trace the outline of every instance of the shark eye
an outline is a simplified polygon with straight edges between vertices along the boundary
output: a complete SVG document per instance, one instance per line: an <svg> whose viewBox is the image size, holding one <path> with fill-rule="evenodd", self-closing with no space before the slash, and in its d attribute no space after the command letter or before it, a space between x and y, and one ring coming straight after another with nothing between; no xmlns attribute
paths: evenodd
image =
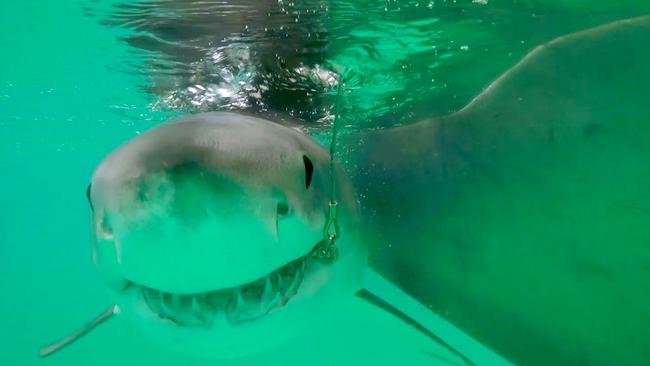
<svg viewBox="0 0 650 366"><path fill-rule="evenodd" d="M305 183L306 189L308 189L311 183L313 174L314 167L312 162L310 158L305 155L303 155L303 160L305 171Z"/></svg>
<svg viewBox="0 0 650 366"><path fill-rule="evenodd" d="M92 184L89 184L86 190L86 196L91 209L92 210L94 210L93 205L91 200L91 196L90 196Z"/></svg>

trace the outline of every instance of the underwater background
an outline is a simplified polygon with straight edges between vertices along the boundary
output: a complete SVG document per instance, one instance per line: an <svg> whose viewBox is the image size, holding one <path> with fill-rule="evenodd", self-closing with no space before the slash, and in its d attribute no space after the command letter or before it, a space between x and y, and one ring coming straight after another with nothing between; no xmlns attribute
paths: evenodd
<svg viewBox="0 0 650 366"><path fill-rule="evenodd" d="M339 70L344 69L349 90L341 107L346 135L362 129L391 127L458 110L491 81L537 45L558 36L619 19L650 13L649 1L490 1L486 0L446 1L201 1L24 1L0 2L0 232L0 342L0 363L7 365L211 364L167 351L137 333L125 322L110 322L79 343L49 359L38 359L37 348L72 331L110 304L112 298L93 268L90 239L89 210L84 192L94 168L108 152L127 139L176 115L209 110L244 110L299 119L304 131L326 137L332 121ZM521 332L522 327L508 326L496 337L487 329L493 325L473 318L454 319L453 310L449 317L462 328L518 365L567 365L612 364L580 346L581 340L561 337L545 350L537 334ZM628 338L604 341L603 349L616 349L621 364L644 365L650 355L637 352L627 355L626 343L637 350L650 343L650 332L630 332ZM637 283L603 292L637 292L638 309L646 309L639 322L647 321L650 310L649 273L646 267L645 277L636 277ZM562 324L574 321L550 310L545 315ZM544 267L545 275L561 284L563 275ZM598 268L580 268L589 276L603 276ZM571 297L556 300L571 309ZM542 305L533 311L544 313ZM502 264L506 275L509 263Z"/></svg>

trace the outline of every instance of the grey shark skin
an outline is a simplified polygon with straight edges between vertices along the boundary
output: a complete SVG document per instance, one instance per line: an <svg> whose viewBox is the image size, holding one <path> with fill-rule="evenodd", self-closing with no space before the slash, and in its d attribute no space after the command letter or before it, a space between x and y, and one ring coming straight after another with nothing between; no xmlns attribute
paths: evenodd
<svg viewBox="0 0 650 366"><path fill-rule="evenodd" d="M373 266L419 300L447 316L449 320L515 363L531 365L638 365L649 358L650 325L650 214L650 54L645 46L650 44L650 16L619 21L559 38L536 48L495 81L459 112L403 127L367 133L348 141L353 177L362 202L362 218L369 229L363 239L371 245L370 259Z"/></svg>
<svg viewBox="0 0 650 366"><path fill-rule="evenodd" d="M312 258L314 247L322 240L331 196L329 154L325 149L303 134L284 126L251 116L216 112L189 116L157 127L134 138L110 154L96 169L88 193L93 213L95 261L100 272L117 292L120 310L152 335L192 353L221 357L234 357L261 352L300 334L303 328L312 327L327 312L329 300L341 294L352 294L361 287L361 272L365 263L365 250L356 237L356 203L344 172L337 175L336 196L346 215L340 225L345 234L337 243L339 258L332 264Z"/></svg>
<svg viewBox="0 0 650 366"><path fill-rule="evenodd" d="M200 114L154 128L117 149L97 169L89 191L96 237L96 261L99 269L119 293L122 311L157 336L171 338L190 348L242 355L283 341L279 335L298 334L286 326L313 321L333 295L358 290L365 243L371 245L370 264L423 302L445 312L451 320L515 361L544 364L629 364L642 355L648 314L640 310L648 302L647 219L649 171L631 160L650 156L648 119L649 58L640 45L650 42L650 21L648 17L622 21L563 37L538 47L459 112L408 126L366 134L349 142L346 160L356 194L342 173L337 175L344 225L339 260L332 264L315 263L296 269L322 236L329 194L328 155L324 149L300 133L262 119L229 113ZM360 222L356 221L355 199L361 199ZM618 241L618 235L627 235L630 240ZM354 232L364 227L361 238Z"/></svg>

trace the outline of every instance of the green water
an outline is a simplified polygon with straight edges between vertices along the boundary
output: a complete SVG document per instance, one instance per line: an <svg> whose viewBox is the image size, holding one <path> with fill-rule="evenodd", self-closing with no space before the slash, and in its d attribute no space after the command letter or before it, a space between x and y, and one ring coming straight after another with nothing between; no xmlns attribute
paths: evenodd
<svg viewBox="0 0 650 366"><path fill-rule="evenodd" d="M185 91L188 86L212 80L198 72L197 79L177 72L194 61L192 51L180 59L174 46L161 53L156 42L145 44L133 41L134 34L152 29L119 19L139 18L126 8L103 2L5 1L0 4L0 150L1 233L0 250L0 363L10 365L215 364L166 351L122 322L112 322L66 351L44 361L37 358L37 348L75 329L111 302L111 296L95 273L91 258L89 211L84 192L95 165L115 146L144 130L180 113L221 108L274 109L302 118L305 125L325 132L334 99L331 91L321 90L307 97L301 88L289 92L282 82L269 77L273 69L261 77L271 87L258 104L228 98L193 104ZM556 2L512 0L503 2L455 1L380 1L338 2L313 4L313 11L324 11L323 19L305 21L325 35L327 47L291 59L292 47L286 48L283 62L294 68L298 64L346 65L353 88L344 105L349 134L357 127L386 127L456 110L534 46L560 35L622 18L650 13L650 3L643 1ZM590 334L559 331L555 340L535 331L541 327L525 318L534 313L550 318L559 327L589 323L589 311L584 311L584 319L564 317L559 309L572 309L568 314L581 314L581 302L568 285L549 306L528 303L500 332L489 331L496 325L481 318L484 310L449 316L506 357L523 364L594 364L599 358L592 344L602 347L606 360L620 360L619 364L645 364L643 348L650 338L630 325L631 332L620 331L615 314ZM626 273L630 285L603 290L604 298L611 293L647 291L647 260L645 273ZM601 268L578 262L574 267L592 276L608 276ZM650 309L646 296L631 296L635 309ZM540 266L558 284L563 283L562 273ZM144 23L159 3L146 2L148 12L139 13ZM459 288L442 288L450 294L470 284L462 279L453 281ZM595 224L616 220L606 212L599 212ZM622 268L627 257L604 251L599 258L621 257ZM606 338L607 327L618 328L614 342ZM545 256L543 238L535 248L534 255ZM191 41L170 33L175 46ZM648 216L640 215L634 225L643 228ZM530 252L510 253L513 264L518 256L531 256ZM454 267L454 262L437 259L436 265ZM635 258L647 258L648 251L642 246ZM640 228L639 241L647 243L647 234ZM157 60L168 60L173 66L151 64ZM505 201L504 212L517 211ZM508 268L491 277L508 276ZM524 236L513 228L514 241ZM553 237L547 232L539 232L537 238ZM592 346L584 350L578 337ZM277 72L286 81L292 73ZM506 296L509 291L490 283ZM452 310L454 302L442 304ZM561 258L571 266L571 257ZM604 195L608 187L597 187ZM236 70L245 75L245 66ZM170 93L181 97L168 99Z"/></svg>

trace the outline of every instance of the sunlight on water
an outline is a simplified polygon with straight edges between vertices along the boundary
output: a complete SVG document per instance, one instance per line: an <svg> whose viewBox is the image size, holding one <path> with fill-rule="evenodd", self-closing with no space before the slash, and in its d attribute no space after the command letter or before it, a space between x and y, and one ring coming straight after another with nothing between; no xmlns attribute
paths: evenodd
<svg viewBox="0 0 650 366"><path fill-rule="evenodd" d="M481 88L535 45L560 35L638 13L631 6L604 4L577 11L569 5L515 1L497 4L471 1L388 1L380 4L374 1L321 1L294 2L268 1L241 1L235 5L221 2L169 1L151 1L121 4L99 15L105 24L133 31L122 38L144 58L144 63L131 66L128 71L146 75L149 81L141 86L158 97L152 106L162 110L203 111L218 108L280 111L316 125L331 113L334 100L331 84L308 70L317 70L329 74L345 71L347 85L356 89L348 98L355 125L371 127L395 125L433 114L449 113L461 107Z"/></svg>

